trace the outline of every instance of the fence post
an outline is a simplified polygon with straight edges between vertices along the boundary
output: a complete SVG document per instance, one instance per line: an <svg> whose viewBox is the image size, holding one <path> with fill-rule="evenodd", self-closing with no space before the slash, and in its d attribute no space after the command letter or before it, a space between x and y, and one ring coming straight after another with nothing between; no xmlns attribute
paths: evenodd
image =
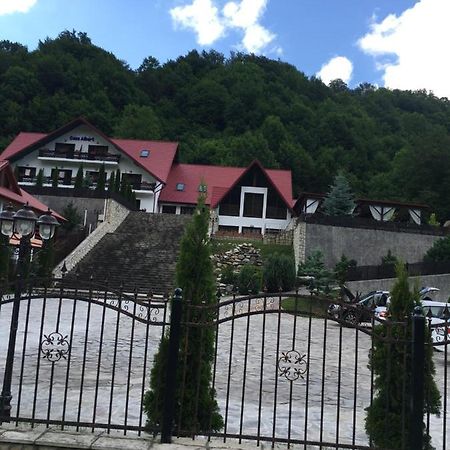
<svg viewBox="0 0 450 450"><path fill-rule="evenodd" d="M412 354L411 363L412 363L411 372L412 376L411 381L410 413L411 411L410 422L410 450L423 450L423 423L424 401L424 377L425 355L425 318L421 309L418 305L414 311L412 327Z"/></svg>
<svg viewBox="0 0 450 450"><path fill-rule="evenodd" d="M164 396L163 413L161 436L161 443L171 443L172 439L173 421L174 421L176 392L177 374L178 358L181 330L182 302L182 290L178 287L175 291L172 301L170 324L169 346L168 353L166 370Z"/></svg>

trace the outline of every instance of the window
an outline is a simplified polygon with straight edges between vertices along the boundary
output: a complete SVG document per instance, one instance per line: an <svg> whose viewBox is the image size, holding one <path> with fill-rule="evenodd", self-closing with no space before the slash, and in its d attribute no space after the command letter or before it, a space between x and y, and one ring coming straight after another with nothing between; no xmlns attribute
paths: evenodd
<svg viewBox="0 0 450 450"><path fill-rule="evenodd" d="M287 210L286 206L280 196L276 193L274 189L269 188L267 197L266 218L275 219L282 219L286 220L287 216Z"/></svg>
<svg viewBox="0 0 450 450"><path fill-rule="evenodd" d="M255 227L242 227L242 234L249 235L260 235L262 231L261 228Z"/></svg>
<svg viewBox="0 0 450 450"><path fill-rule="evenodd" d="M255 193L245 193L244 202L244 208L243 217L249 217L262 218L263 209L264 195Z"/></svg>
<svg viewBox="0 0 450 450"><path fill-rule="evenodd" d="M177 191L184 191L185 187L185 184L183 183L177 183L176 188Z"/></svg>
<svg viewBox="0 0 450 450"><path fill-rule="evenodd" d="M198 188L198 192L202 193L206 193L207 192L207 188L206 184L200 184Z"/></svg>
<svg viewBox="0 0 450 450"><path fill-rule="evenodd" d="M72 181L72 170L71 170L52 169L52 180L55 175L56 170L57 172L58 184L61 185L71 185Z"/></svg>
<svg viewBox="0 0 450 450"><path fill-rule="evenodd" d="M99 160L100 160L108 154L108 146L94 145L89 145L88 148L88 159Z"/></svg>
<svg viewBox="0 0 450 450"><path fill-rule="evenodd" d="M123 173L122 176L122 183L124 183L129 184L132 188L133 189L139 189L141 188L142 176L141 174L137 174Z"/></svg>
<svg viewBox="0 0 450 450"><path fill-rule="evenodd" d="M36 168L34 167L18 167L18 181L25 182L33 182L35 178L36 174Z"/></svg>
<svg viewBox="0 0 450 450"><path fill-rule="evenodd" d="M181 214L193 215L192 214L194 213L195 207L189 206L182 206L181 209Z"/></svg>
<svg viewBox="0 0 450 450"><path fill-rule="evenodd" d="M74 158L75 144L61 143L56 143L55 146L55 156L57 157Z"/></svg>
<svg viewBox="0 0 450 450"><path fill-rule="evenodd" d="M148 149L142 149L140 152L140 157L145 158L147 158L149 156L150 152Z"/></svg>
<svg viewBox="0 0 450 450"><path fill-rule="evenodd" d="M176 214L176 206L174 205L163 205L162 208L162 213L171 214Z"/></svg>

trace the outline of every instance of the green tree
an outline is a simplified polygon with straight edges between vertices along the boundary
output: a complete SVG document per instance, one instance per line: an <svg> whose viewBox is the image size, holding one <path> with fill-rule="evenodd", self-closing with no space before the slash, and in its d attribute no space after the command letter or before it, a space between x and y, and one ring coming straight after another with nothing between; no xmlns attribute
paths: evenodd
<svg viewBox="0 0 450 450"><path fill-rule="evenodd" d="M450 236L446 236L435 241L430 249L426 253L424 257L424 262L450 261Z"/></svg>
<svg viewBox="0 0 450 450"><path fill-rule="evenodd" d="M82 218L77 209L74 205L73 202L69 202L65 207L62 212L62 216L67 220L62 223L61 227L67 231L71 231L78 227L82 222Z"/></svg>
<svg viewBox="0 0 450 450"><path fill-rule="evenodd" d="M268 257L264 263L263 272L263 281L265 286L269 292L276 292L280 289L283 291L288 291L294 288L296 275L295 272L295 263L292 257L278 253L275 253L268 256Z"/></svg>
<svg viewBox="0 0 450 450"><path fill-rule="evenodd" d="M185 365L178 370L178 383L169 389L176 389L176 408L175 415L178 429L199 432L212 430L217 431L223 427L223 422L212 386L212 365L214 357L214 327L193 327L188 330L184 328L181 336L179 360ZM183 289L183 303L192 307L213 305L216 301L215 290L215 279L210 254L210 245L208 237L209 211L205 205L203 196L200 196L196 211L187 227L181 242L179 256L176 268L176 285ZM149 426L157 426L161 423L165 385L163 381L168 349L168 337L164 336L154 360L154 365L151 372L150 390L145 395L144 404ZM213 319L201 309L190 309L189 321L207 321ZM188 310L184 307L184 321ZM180 418L180 405L182 405L182 414Z"/></svg>
<svg viewBox="0 0 450 450"><path fill-rule="evenodd" d="M44 183L44 174L43 169L40 169L38 172L36 179L36 186L38 187L42 187Z"/></svg>
<svg viewBox="0 0 450 450"><path fill-rule="evenodd" d="M114 191L116 192L120 192L121 188L121 173L119 167L116 171L115 176L115 180Z"/></svg>
<svg viewBox="0 0 450 450"><path fill-rule="evenodd" d="M83 188L83 176L84 178L83 171L83 167L84 166L80 165L77 171L75 180L74 189L79 189Z"/></svg>
<svg viewBox="0 0 450 450"><path fill-rule="evenodd" d="M349 185L344 175L338 174L335 178L330 190L322 205L322 209L325 214L331 216L352 215L355 205L354 198Z"/></svg>
<svg viewBox="0 0 450 450"><path fill-rule="evenodd" d="M105 166L106 165L102 164L99 170L98 180L96 186L96 190L102 192L105 190L106 183L106 179Z"/></svg>
<svg viewBox="0 0 450 450"><path fill-rule="evenodd" d="M59 171L57 167L56 168L52 170L52 186L53 188L57 188L59 184Z"/></svg>
<svg viewBox="0 0 450 450"><path fill-rule="evenodd" d="M389 308L390 320L374 328L373 345L369 364L375 375L374 383L375 393L372 403L367 409L367 413L365 425L366 430L376 447L395 449L408 448L409 442L402 442L409 434L410 425L407 406L411 395L411 377L408 369L411 365L411 357L412 347L409 343L412 336L412 329L411 316L415 306L419 304L419 296L417 290L411 293L408 283L408 276L404 264L398 263L396 267L397 275L397 280L393 288ZM438 414L440 410L440 394L433 378L435 371L432 355L433 347L427 344L425 348L424 387L424 396L425 400L423 413ZM424 423L423 430L425 444L424 449L432 449L429 436ZM426 337L431 341L429 332ZM381 337L390 336L388 340Z"/></svg>
<svg viewBox="0 0 450 450"><path fill-rule="evenodd" d="M155 140L161 138L161 127L159 119L155 112L151 106L127 105L124 110L120 120L114 129L114 135L115 135L121 138L140 139L150 139Z"/></svg>
<svg viewBox="0 0 450 450"><path fill-rule="evenodd" d="M51 239L43 242L43 246L39 251L37 255L37 263L35 268L37 277L50 278L52 275L52 271L54 267L54 241L55 240Z"/></svg>
<svg viewBox="0 0 450 450"><path fill-rule="evenodd" d="M357 265L356 261L352 259L348 259L345 255L342 255L341 258L335 266L334 271L334 276L339 285L340 286L344 285L347 280L348 272L348 271L351 267L355 267Z"/></svg>

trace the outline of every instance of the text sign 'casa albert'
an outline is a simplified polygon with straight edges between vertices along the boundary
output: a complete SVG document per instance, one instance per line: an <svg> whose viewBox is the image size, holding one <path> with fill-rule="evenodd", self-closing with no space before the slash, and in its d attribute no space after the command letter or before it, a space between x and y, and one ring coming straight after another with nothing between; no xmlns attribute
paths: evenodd
<svg viewBox="0 0 450 450"><path fill-rule="evenodd" d="M69 139L71 141L77 141L90 142L94 142L95 140L95 138L90 136L78 136L74 135L76 136L70 136Z"/></svg>

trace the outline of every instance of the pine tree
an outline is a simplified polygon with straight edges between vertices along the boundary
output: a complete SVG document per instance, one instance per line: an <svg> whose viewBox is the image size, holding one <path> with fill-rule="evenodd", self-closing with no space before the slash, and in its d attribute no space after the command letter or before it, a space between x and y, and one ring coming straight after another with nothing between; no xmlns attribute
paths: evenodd
<svg viewBox="0 0 450 450"><path fill-rule="evenodd" d="M390 318L388 322L375 327L373 348L371 352L370 365L375 375L374 385L375 393L372 403L367 409L366 430L376 447L389 448L394 450L408 448L408 442L402 442L409 434L410 425L408 411L408 402L411 395L411 375L409 369L411 365L411 347L412 328L411 317L414 307L419 304L419 296L417 291L411 292L409 288L407 270L401 262L396 265L397 275L397 280L392 292L391 302L389 306ZM425 378L424 389L425 398L424 413L439 414L440 406L440 394L433 378L435 371L432 355L432 345L426 345L424 374ZM425 424L423 428L424 440L424 449L432 449L431 437L427 434ZM430 334L426 333L430 341ZM388 340L382 337L389 336Z"/></svg>
<svg viewBox="0 0 450 450"><path fill-rule="evenodd" d="M57 188L59 183L59 171L57 167L52 171L52 187Z"/></svg>
<svg viewBox="0 0 450 450"><path fill-rule="evenodd" d="M43 169L40 169L38 172L36 179L36 186L38 187L42 187L44 183L44 174Z"/></svg>
<svg viewBox="0 0 450 450"><path fill-rule="evenodd" d="M335 178L330 190L322 205L323 213L329 216L334 216L351 215L355 207L354 198L349 185L346 179L342 174L338 174Z"/></svg>
<svg viewBox="0 0 450 450"><path fill-rule="evenodd" d="M96 190L101 192L105 190L106 182L106 176L105 167L103 163L99 170L98 180L96 186Z"/></svg>
<svg viewBox="0 0 450 450"><path fill-rule="evenodd" d="M182 331L179 360L178 381L175 387L176 391L176 427L180 430L187 430L196 432L209 431L219 431L224 425L215 396L215 391L212 387L212 366L214 355L214 327L191 327L188 332L185 327ZM183 304L192 306L211 305L217 301L215 295L215 281L212 263L210 257L210 244L208 238L209 212L204 202L204 196L200 196L196 211L187 227L181 242L180 252L176 270L176 285L183 289ZM163 381L168 348L168 340L167 335L162 341L154 362L151 374L150 390L145 395L144 403L148 418L148 425L153 428L161 423L165 385ZM189 321L193 322L212 319L205 316L201 309L190 309ZM187 309L185 305L184 312L186 321ZM182 413L180 418L180 404Z"/></svg>
<svg viewBox="0 0 450 450"><path fill-rule="evenodd" d="M83 166L81 165L78 169L75 180L74 189L82 189L83 187Z"/></svg>

